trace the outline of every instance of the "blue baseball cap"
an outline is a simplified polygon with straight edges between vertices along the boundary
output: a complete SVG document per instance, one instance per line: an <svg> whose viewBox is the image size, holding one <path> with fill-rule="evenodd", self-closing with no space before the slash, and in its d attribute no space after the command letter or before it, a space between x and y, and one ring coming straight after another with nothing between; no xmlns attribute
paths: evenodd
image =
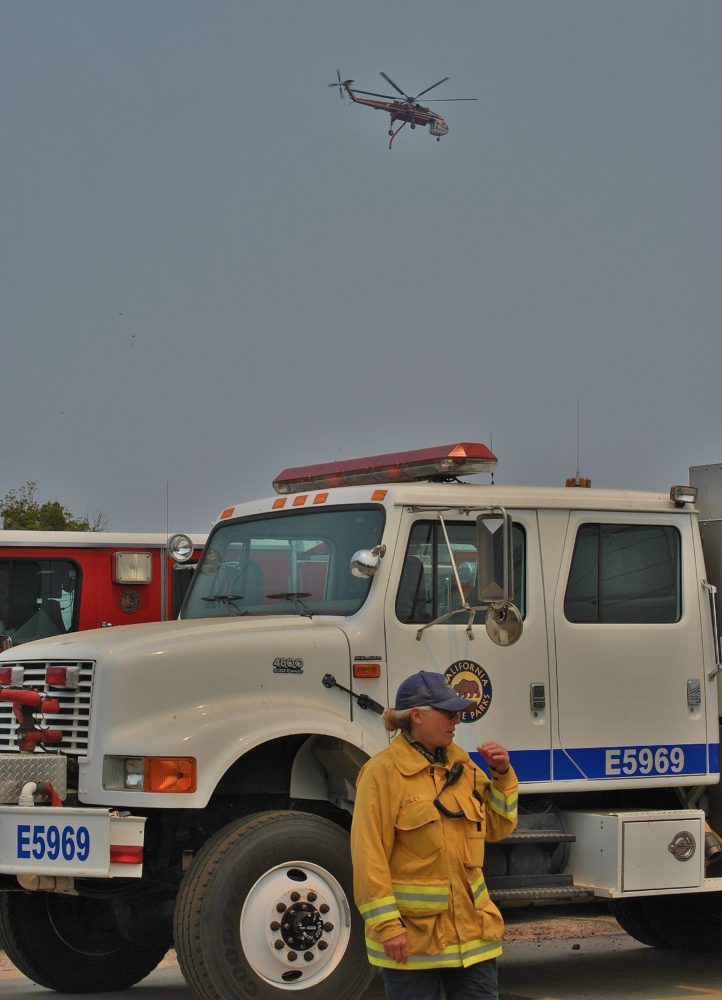
<svg viewBox="0 0 722 1000"><path fill-rule="evenodd" d="M453 689L447 682L443 674L434 672L419 671L404 680L397 690L394 708L399 711L417 707L428 706L454 712L463 712L477 704L474 700L459 697Z"/></svg>

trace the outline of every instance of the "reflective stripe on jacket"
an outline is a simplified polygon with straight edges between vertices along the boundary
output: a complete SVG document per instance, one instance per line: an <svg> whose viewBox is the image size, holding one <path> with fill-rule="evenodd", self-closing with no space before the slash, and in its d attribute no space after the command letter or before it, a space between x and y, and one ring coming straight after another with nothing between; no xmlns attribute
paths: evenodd
<svg viewBox="0 0 722 1000"><path fill-rule="evenodd" d="M431 764L400 735L363 767L358 778L351 837L356 904L365 921L367 953L371 964L388 968L419 969L466 966L500 955L503 921L487 890L482 871L485 841L500 840L516 828L518 783L512 768L505 775L494 775L491 781L455 743L447 748L447 765ZM386 958L382 943L407 930L409 957L407 965ZM450 767L458 761L464 764L459 780L442 792ZM445 816L433 802L440 792L440 802L451 812L464 812L461 817Z"/></svg>

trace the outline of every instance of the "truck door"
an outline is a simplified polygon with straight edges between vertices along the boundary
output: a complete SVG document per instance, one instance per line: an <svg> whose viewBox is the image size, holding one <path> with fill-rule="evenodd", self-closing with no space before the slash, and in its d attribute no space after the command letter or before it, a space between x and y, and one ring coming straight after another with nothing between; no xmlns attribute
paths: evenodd
<svg viewBox="0 0 722 1000"><path fill-rule="evenodd" d="M554 778L559 780L640 778L662 776L705 774L707 769L702 642L699 603L690 517L571 511L554 606L559 723L558 746L554 752Z"/></svg>
<svg viewBox="0 0 722 1000"><path fill-rule="evenodd" d="M511 749L513 765L522 781L533 783L548 781L551 773L551 741L548 654L537 517L534 511L514 513L515 599L525 619L522 637L512 647L498 647L486 634L483 612L477 614L471 641L467 633L468 613L461 613L442 623L433 624L416 637L420 626L461 605L447 544L438 515L424 512L409 520L404 555L391 577L386 602L386 623L390 703L402 678L420 669L441 672L463 697L472 697L477 703L457 728L457 741L471 753L485 740L496 740ZM476 554L474 517L455 516L443 514L457 571L469 604L475 604Z"/></svg>

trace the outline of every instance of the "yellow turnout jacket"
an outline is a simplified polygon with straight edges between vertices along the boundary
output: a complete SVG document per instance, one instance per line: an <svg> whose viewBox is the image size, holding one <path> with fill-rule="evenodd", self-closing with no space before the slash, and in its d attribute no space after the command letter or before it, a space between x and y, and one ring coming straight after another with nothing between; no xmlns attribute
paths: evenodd
<svg viewBox="0 0 722 1000"><path fill-rule="evenodd" d="M359 773L351 834L355 901L365 921L367 952L371 965L408 970L467 966L500 956L503 921L486 888L482 870L485 842L500 840L516 828L518 783L513 770L489 778L472 761L467 753L454 743L447 748L447 765L431 764L400 735L368 762ZM386 958L382 943L407 930L409 959L406 965ZM464 764L461 777L441 793L439 801L452 812L464 812L461 817L447 817L433 804L455 762Z"/></svg>

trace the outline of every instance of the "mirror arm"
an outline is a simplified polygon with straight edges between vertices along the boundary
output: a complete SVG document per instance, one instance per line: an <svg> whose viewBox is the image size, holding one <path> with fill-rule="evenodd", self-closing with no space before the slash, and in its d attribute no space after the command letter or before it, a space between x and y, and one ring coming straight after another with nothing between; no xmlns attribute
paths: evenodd
<svg viewBox="0 0 722 1000"><path fill-rule="evenodd" d="M427 629L434 625L442 623L452 617L458 615L463 612L469 612L469 621L465 630L471 640L475 639L472 628L476 612L486 612L489 606L471 606L465 601L463 606L445 613L437 618L419 627L416 634L417 641L420 641L422 633Z"/></svg>
<svg viewBox="0 0 722 1000"><path fill-rule="evenodd" d="M461 603L462 607L461 610L465 610L469 607L463 592L453 552L444 519L440 511L438 515L445 539L452 569ZM469 627L472 625L470 619Z"/></svg>

